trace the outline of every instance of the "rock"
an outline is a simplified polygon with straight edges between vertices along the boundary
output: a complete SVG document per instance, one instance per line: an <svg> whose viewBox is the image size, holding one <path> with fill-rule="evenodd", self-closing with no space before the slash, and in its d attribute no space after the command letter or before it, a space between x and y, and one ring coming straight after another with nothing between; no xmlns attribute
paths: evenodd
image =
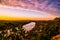
<svg viewBox="0 0 60 40"><path fill-rule="evenodd" d="M22 26L23 28L26 32L32 30L35 26L36 23L35 22L31 22L27 24Z"/></svg>
<svg viewBox="0 0 60 40"><path fill-rule="evenodd" d="M52 37L51 40L60 40L60 34L57 35Z"/></svg>

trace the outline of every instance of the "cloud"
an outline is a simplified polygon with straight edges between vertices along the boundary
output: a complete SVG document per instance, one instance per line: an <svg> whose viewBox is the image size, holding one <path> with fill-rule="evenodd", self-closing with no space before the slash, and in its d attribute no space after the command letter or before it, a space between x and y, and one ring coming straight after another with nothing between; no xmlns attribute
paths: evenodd
<svg viewBox="0 0 60 40"><path fill-rule="evenodd" d="M33 10L40 11L47 12L47 14L49 14L59 16L60 14L60 1L59 3L60 0L2 0L1 2L3 3L0 3L8 6L20 7L21 8Z"/></svg>

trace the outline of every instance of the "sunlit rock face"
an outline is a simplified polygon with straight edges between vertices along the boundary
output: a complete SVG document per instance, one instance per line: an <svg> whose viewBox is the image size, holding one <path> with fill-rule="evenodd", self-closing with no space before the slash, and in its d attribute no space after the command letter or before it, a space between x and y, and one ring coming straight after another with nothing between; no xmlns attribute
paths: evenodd
<svg viewBox="0 0 60 40"><path fill-rule="evenodd" d="M53 36L51 40L60 40L60 34L59 34L55 36Z"/></svg>
<svg viewBox="0 0 60 40"><path fill-rule="evenodd" d="M35 22L31 22L27 24L22 26L23 28L26 32L32 30L35 26L36 23Z"/></svg>

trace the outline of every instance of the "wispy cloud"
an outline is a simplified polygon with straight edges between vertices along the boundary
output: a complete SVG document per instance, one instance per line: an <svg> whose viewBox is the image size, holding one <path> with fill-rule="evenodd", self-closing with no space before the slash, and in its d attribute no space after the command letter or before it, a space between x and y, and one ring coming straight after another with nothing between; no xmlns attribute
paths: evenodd
<svg viewBox="0 0 60 40"><path fill-rule="evenodd" d="M21 8L33 10L46 12L48 14L59 16L60 14L60 0L1 0L1 4L3 4L9 6L20 7Z"/></svg>

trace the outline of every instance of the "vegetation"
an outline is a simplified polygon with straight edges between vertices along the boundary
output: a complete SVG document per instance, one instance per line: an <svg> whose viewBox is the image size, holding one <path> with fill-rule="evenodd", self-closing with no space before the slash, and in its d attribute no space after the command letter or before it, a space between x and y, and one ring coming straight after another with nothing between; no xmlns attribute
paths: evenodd
<svg viewBox="0 0 60 40"><path fill-rule="evenodd" d="M54 20L44 21L33 21L36 22L36 25L34 29L26 33L25 32L22 28L22 26L30 22L33 22L31 21L4 21L0 20L0 40L51 40L52 37L56 35L60 34L60 18L55 18ZM18 29L19 30L16 29L17 27Z"/></svg>

